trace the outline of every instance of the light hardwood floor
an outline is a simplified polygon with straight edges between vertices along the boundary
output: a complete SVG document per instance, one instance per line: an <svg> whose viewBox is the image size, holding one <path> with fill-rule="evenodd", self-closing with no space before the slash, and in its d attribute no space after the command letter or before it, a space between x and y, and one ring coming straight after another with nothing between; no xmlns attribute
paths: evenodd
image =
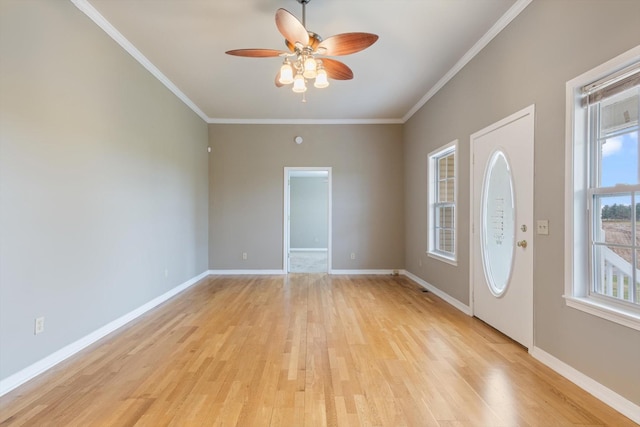
<svg viewBox="0 0 640 427"><path fill-rule="evenodd" d="M322 274L299 274L286 276L254 277L211 277L44 374L1 398L0 425L48 426L192 426L227 425L258 426L572 426L628 426L637 425L528 356L526 350L478 320L467 317L406 278L390 276L330 276Z"/></svg>

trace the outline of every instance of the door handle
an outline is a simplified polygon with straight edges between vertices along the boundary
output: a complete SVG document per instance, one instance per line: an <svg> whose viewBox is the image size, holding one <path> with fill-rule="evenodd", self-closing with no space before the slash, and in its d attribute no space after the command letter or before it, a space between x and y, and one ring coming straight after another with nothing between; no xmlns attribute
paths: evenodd
<svg viewBox="0 0 640 427"><path fill-rule="evenodd" d="M517 244L518 247L522 247L524 250L527 246L527 241L525 240L520 240L522 241L518 241Z"/></svg>

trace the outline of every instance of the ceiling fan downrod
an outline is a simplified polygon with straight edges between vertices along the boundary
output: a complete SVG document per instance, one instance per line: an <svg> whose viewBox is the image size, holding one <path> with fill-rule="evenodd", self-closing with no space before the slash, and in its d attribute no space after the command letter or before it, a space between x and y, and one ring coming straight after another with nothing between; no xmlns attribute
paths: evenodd
<svg viewBox="0 0 640 427"><path fill-rule="evenodd" d="M307 4L311 1L309 0L297 0L302 6L302 23L305 28L306 28L306 4Z"/></svg>

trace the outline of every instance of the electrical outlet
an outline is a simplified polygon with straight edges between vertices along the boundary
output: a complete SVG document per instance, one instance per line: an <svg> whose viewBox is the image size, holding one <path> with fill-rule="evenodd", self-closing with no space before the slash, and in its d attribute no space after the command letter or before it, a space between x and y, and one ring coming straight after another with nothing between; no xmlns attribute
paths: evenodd
<svg viewBox="0 0 640 427"><path fill-rule="evenodd" d="M247 260L248 258L248 254L245 252L242 253L242 258L243 260Z"/></svg>
<svg viewBox="0 0 640 427"><path fill-rule="evenodd" d="M350 255L351 260L355 260L356 259L356 255L353 251Z"/></svg>
<svg viewBox="0 0 640 427"><path fill-rule="evenodd" d="M44 317L40 317L35 319L34 328L34 334L36 335L41 333L44 332L44 328L45 324L44 323L45 319Z"/></svg>
<svg viewBox="0 0 640 427"><path fill-rule="evenodd" d="M168 277L169 273L168 269L166 269L165 268L164 273L165 278Z"/></svg>

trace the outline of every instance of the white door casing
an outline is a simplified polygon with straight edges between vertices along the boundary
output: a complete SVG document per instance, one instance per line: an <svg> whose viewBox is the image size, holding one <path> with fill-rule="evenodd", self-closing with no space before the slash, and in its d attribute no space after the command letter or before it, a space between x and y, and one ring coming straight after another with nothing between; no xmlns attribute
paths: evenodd
<svg viewBox="0 0 640 427"><path fill-rule="evenodd" d="M332 246L332 167L284 167L284 185L283 228L283 271L285 274L289 273L290 265L289 266L290 246L290 213L291 209L290 188L290 179L291 173L302 172L304 171L311 172L323 171L327 173L328 184L327 189L328 195L327 202L327 223L328 227L327 246L327 272L331 272Z"/></svg>
<svg viewBox="0 0 640 427"><path fill-rule="evenodd" d="M471 135L471 238L470 259L471 301L473 314L529 349L533 347L533 244L534 226L533 222L534 120L535 109L532 105L512 115Z"/></svg>

